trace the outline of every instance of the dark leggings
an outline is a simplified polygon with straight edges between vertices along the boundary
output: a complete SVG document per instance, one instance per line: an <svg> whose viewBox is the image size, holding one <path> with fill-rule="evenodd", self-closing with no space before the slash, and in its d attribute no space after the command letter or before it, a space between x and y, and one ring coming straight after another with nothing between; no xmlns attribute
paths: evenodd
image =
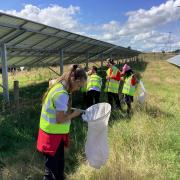
<svg viewBox="0 0 180 180"><path fill-rule="evenodd" d="M87 107L89 107L95 104L99 103L100 96L100 92L95 90L91 90L87 92Z"/></svg>
<svg viewBox="0 0 180 180"><path fill-rule="evenodd" d="M64 142L62 141L59 146L57 150L55 155L53 156L52 156L45 154L46 161L45 162L45 174L43 180L64 180Z"/></svg>
<svg viewBox="0 0 180 180"><path fill-rule="evenodd" d="M133 101L133 96L127 95L125 95L125 101L127 105L127 113L130 114L131 112L131 104Z"/></svg>
<svg viewBox="0 0 180 180"><path fill-rule="evenodd" d="M121 108L120 100L119 99L119 95L116 93L108 92L108 100L109 104L113 107L113 100L114 100L116 104L116 108Z"/></svg>

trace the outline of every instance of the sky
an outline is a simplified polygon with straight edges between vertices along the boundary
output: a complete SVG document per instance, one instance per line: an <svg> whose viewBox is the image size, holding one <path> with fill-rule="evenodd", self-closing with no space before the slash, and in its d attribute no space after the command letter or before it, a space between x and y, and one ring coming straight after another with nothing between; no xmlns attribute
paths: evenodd
<svg viewBox="0 0 180 180"><path fill-rule="evenodd" d="M163 50L168 51L178 49L180 49L180 6L180 0L106 0L35 0L0 0L0 11L10 14L28 19L65 30L95 38L118 45L125 47L129 46L133 49L136 49L142 51L161 51Z"/></svg>

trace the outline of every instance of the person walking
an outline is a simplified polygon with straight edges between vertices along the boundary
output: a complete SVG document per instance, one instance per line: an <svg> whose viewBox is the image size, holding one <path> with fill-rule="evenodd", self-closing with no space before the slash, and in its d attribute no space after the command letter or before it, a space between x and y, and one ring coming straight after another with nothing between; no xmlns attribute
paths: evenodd
<svg viewBox="0 0 180 180"><path fill-rule="evenodd" d="M136 76L131 68L131 67L126 64L125 64L122 69L122 74L124 77L124 82L122 92L124 94L125 102L127 105L127 113L129 117L131 114L131 104L133 101L133 97L135 93L137 80L136 81Z"/></svg>
<svg viewBox="0 0 180 180"><path fill-rule="evenodd" d="M115 101L116 107L116 108L121 109L121 106L119 96L119 86L121 78L121 74L120 70L116 67L113 59L109 59L107 60L107 64L108 70L106 72L107 76L106 77L106 83L105 92L106 90L108 97L108 99L109 105L110 103L113 108L113 100Z"/></svg>
<svg viewBox="0 0 180 180"><path fill-rule="evenodd" d="M91 70L88 72L89 78L88 76L87 91L87 107L89 107L93 105L94 104L95 104L99 103L100 95L102 84L102 78L98 75L97 74L97 70L98 70L96 66L92 66Z"/></svg>
<svg viewBox="0 0 180 180"><path fill-rule="evenodd" d="M83 69L78 67L78 65L73 65L68 73L64 73L58 80L58 81L51 86L45 94L43 98L41 114L40 119L40 125L38 134L37 145L37 150L44 154L45 158L45 172L43 180L64 180L64 146L68 147L69 137L70 123L72 119L80 115L81 111L80 110L76 110L71 113L69 110L71 107L70 97L72 92L77 91L84 85L87 79L87 75Z"/></svg>

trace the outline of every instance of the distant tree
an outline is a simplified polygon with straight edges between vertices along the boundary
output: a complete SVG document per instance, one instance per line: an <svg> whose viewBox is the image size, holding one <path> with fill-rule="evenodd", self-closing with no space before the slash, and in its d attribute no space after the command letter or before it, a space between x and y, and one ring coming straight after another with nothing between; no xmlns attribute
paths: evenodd
<svg viewBox="0 0 180 180"><path fill-rule="evenodd" d="M180 49L178 49L173 52L177 53L180 53Z"/></svg>
<svg viewBox="0 0 180 180"><path fill-rule="evenodd" d="M165 54L165 50L162 50L162 54Z"/></svg>
<svg viewBox="0 0 180 180"><path fill-rule="evenodd" d="M129 49L131 49L131 46L126 47Z"/></svg>

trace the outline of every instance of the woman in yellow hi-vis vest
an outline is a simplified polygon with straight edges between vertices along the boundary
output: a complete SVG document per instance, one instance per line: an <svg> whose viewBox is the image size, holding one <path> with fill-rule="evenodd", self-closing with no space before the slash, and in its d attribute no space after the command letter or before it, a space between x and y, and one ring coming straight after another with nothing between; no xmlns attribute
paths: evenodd
<svg viewBox="0 0 180 180"><path fill-rule="evenodd" d="M82 68L78 68L78 65L73 65L72 69L69 72L64 74L58 79L57 83L53 84L51 88L47 92L44 96L43 101L40 120L40 125L37 143L37 149L44 154L46 159L45 164L45 171L44 180L48 180L52 179L55 180L59 180L64 179L64 146L68 146L69 132L71 119L75 118L75 117L80 115L81 111L77 110L71 113L67 112L70 107L68 107L69 101L69 94L75 91L77 91L86 83L87 77L85 72Z"/></svg>
<svg viewBox="0 0 180 180"><path fill-rule="evenodd" d="M114 62L113 59L109 59L107 60L107 64L108 70L106 72L107 76L106 77L106 83L105 92L106 90L108 97L108 99L109 105L110 103L113 108L113 100L114 100L116 104L116 108L121 109L121 106L119 98L119 87L121 78L121 74L120 70L116 67Z"/></svg>
<svg viewBox="0 0 180 180"><path fill-rule="evenodd" d="M102 79L97 73L97 68L96 66L92 66L91 70L88 72L89 78L88 76L87 91L87 107L89 107L93 105L94 104L100 103L99 102L101 89L102 83Z"/></svg>

